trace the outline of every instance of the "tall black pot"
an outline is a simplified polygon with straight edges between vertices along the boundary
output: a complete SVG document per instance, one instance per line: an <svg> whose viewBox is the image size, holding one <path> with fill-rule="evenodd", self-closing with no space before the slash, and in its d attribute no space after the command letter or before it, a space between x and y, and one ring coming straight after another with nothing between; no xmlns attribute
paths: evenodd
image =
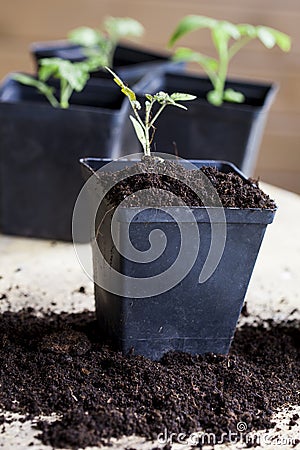
<svg viewBox="0 0 300 450"><path fill-rule="evenodd" d="M78 194L83 184L79 166L77 162L82 155L90 155L113 158L119 155L122 147L137 149L136 139L128 118L128 102L112 80L93 79L89 81L83 92L73 94L70 109L53 108L35 88L21 85L8 76L4 81L0 89L0 226L2 233L25 236L69 241L72 239L71 228L72 211Z"/></svg>
<svg viewBox="0 0 300 450"><path fill-rule="evenodd" d="M184 73L166 72L157 77L153 77L146 87L146 91L152 93L162 90L169 93L178 92L184 92L196 95L198 99L184 103L188 110L184 111L169 107L164 112L157 121L157 129L154 140L157 151L167 153L176 153L181 157L187 159L202 159L225 160L232 162L248 176L253 175L267 117L271 105L277 90L276 85L272 84L257 83L238 81L229 81L225 87L240 91L244 94L246 99L244 103L240 104L224 102L222 106L217 107L210 104L206 99L206 95L212 88L210 81L206 78ZM145 87L142 88L141 94L145 93Z"/></svg>
<svg viewBox="0 0 300 450"><path fill-rule="evenodd" d="M199 283L199 275L209 252L212 237L211 222L207 209L203 207L191 208L201 237L200 246L193 266L183 280L169 290L156 295L139 298L130 295L130 286L126 280L121 280L119 286L125 294L113 293L116 286L113 272L104 270L104 264L98 253L99 248L111 268L129 277L138 278L148 278L162 273L173 264L177 257L181 242L178 224L172 217L175 207L178 215L182 214L182 224L188 236L192 236L195 223L188 220L181 207L173 206L163 210L154 208L121 208L117 215L115 241L121 245L122 253L117 252L111 236L110 223L103 222L103 217L113 213L110 209L104 210L96 220L95 229L99 231L99 220L102 227L92 242L94 271L96 309L99 326L99 333L104 338L110 340L125 353L133 349L135 353L154 359L160 358L165 352L175 350L193 353L205 353L210 352L226 354L229 350L250 279L267 225L273 221L275 211L270 209L252 209L224 208L227 236L223 253L215 271L205 282ZM167 237L167 246L161 256L153 262L136 263L125 256L130 253L131 245L142 252L149 248L150 233L157 229ZM101 178L95 172L107 164L107 160L89 158L81 160L84 178L92 180L91 199L96 205L101 191ZM213 161L192 161L196 166L211 165L224 172L233 172L243 177L240 171L230 163ZM134 162L114 162L114 171L126 167ZM150 281L155 288L160 288L155 281ZM190 242L191 247L196 246L198 242ZM112 289L103 288L104 284ZM189 261L180 261L184 265Z"/></svg>

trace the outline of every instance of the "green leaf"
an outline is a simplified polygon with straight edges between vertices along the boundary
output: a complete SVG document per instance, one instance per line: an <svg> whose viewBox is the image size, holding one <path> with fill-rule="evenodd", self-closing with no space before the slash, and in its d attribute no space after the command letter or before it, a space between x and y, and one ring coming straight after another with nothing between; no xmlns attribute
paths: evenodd
<svg viewBox="0 0 300 450"><path fill-rule="evenodd" d="M195 15L188 15L181 20L177 26L174 32L169 41L168 46L171 47L175 44L175 42L186 34L197 30L202 28L206 28L213 29L217 25L218 21L214 19L205 16Z"/></svg>
<svg viewBox="0 0 300 450"><path fill-rule="evenodd" d="M150 94L145 94L145 96L151 103L153 100L153 96Z"/></svg>
<svg viewBox="0 0 300 450"><path fill-rule="evenodd" d="M140 37L144 32L144 28L141 23L134 19L127 17L117 18L119 17L108 17L104 23L104 27L107 32L109 36L113 37L116 40L127 37Z"/></svg>
<svg viewBox="0 0 300 450"><path fill-rule="evenodd" d="M68 39L72 42L76 44L81 45L85 47L91 47L98 46L100 41L101 42L104 38L104 36L98 31L92 28L88 27L80 27L71 31L68 35Z"/></svg>
<svg viewBox="0 0 300 450"><path fill-rule="evenodd" d="M141 125L137 119L130 115L130 119L133 125L137 136L143 147L144 151L146 150L146 139L143 127Z"/></svg>
<svg viewBox="0 0 300 450"><path fill-rule="evenodd" d="M172 105L180 107L180 108L187 109L187 108L180 104L175 103L178 101L185 101L192 100L196 98L196 96L190 94L180 93L174 93L170 95L162 91L160 91L154 95L154 99L159 103L163 105Z"/></svg>
<svg viewBox="0 0 300 450"><path fill-rule="evenodd" d="M230 22L226 21L220 21L216 27L213 29L217 29L221 30L227 35L232 38L236 40L240 38L241 36L238 27L234 24Z"/></svg>
<svg viewBox="0 0 300 450"><path fill-rule="evenodd" d="M60 58L45 58L40 61L41 66L39 70L39 77L42 81L48 79L51 75L60 80L61 84L60 103L64 107L69 104L67 102L71 95L73 90L80 92L85 86L90 76L89 73L89 66L86 62L78 63L73 63L67 60L64 60Z"/></svg>
<svg viewBox="0 0 300 450"><path fill-rule="evenodd" d="M136 96L134 92L128 87L125 84L117 74L115 74L115 72L108 67L106 66L105 68L112 74L114 78L113 79L116 84L120 87L121 87L121 92L128 97L131 102L135 102L136 100Z"/></svg>
<svg viewBox="0 0 300 450"><path fill-rule="evenodd" d="M175 52L173 58L176 62L177 61L195 62L201 65L207 70L216 71L218 68L218 61L215 59L194 51L188 48L184 47L179 47Z"/></svg>
<svg viewBox="0 0 300 450"><path fill-rule="evenodd" d="M60 59L58 58L44 58L39 61L40 65L39 71L38 72L38 76L40 80L44 81L48 80L51 76L57 76L58 66Z"/></svg>
<svg viewBox="0 0 300 450"><path fill-rule="evenodd" d="M260 41L269 49L274 47L276 43L276 40L273 34L266 27L260 26L258 27L257 28L257 35Z"/></svg>
<svg viewBox="0 0 300 450"><path fill-rule="evenodd" d="M47 67L49 72L52 70L54 76L57 78L66 80L71 87L75 90L79 92L83 89L88 79L89 79L88 66L86 63L73 63L69 61L58 58L49 58L41 61L42 67Z"/></svg>
<svg viewBox="0 0 300 450"><path fill-rule="evenodd" d="M258 26L257 29L257 33L259 38L262 42L267 48L272 48L276 43L280 49L286 52L289 52L291 48L291 40L290 36L273 28L268 27L264 26ZM271 42L274 45L270 46Z"/></svg>
<svg viewBox="0 0 300 450"><path fill-rule="evenodd" d="M88 72L92 72L98 70L107 66L108 62L107 56L103 54L97 53L97 54L88 51L86 54L89 57L84 61L86 65L87 63Z"/></svg>
<svg viewBox="0 0 300 450"><path fill-rule="evenodd" d="M172 95L170 96L175 102L180 101L188 101L196 99L197 97L194 95L182 93L175 92L177 93L170 94Z"/></svg>
<svg viewBox="0 0 300 450"><path fill-rule="evenodd" d="M257 36L257 30L255 26L248 24L239 24L238 23L237 28L241 36L246 36L252 38L256 38Z"/></svg>
<svg viewBox="0 0 300 450"><path fill-rule="evenodd" d="M285 52L289 52L291 49L291 40L290 36L284 33L274 29L270 28L269 27L270 32L274 34L276 40L276 44L277 44L279 48Z"/></svg>
<svg viewBox="0 0 300 450"><path fill-rule="evenodd" d="M162 91L160 91L154 95L154 99L159 103L161 104L165 104L169 102L171 103L175 103L174 102L170 96L166 93Z"/></svg>
<svg viewBox="0 0 300 450"><path fill-rule="evenodd" d="M127 96L130 100L132 102L136 101L136 96L134 92L129 88L125 86L121 89L122 93Z"/></svg>
<svg viewBox="0 0 300 450"><path fill-rule="evenodd" d="M240 92L236 91L232 89L226 89L224 92L223 99L226 101L236 103L243 103L245 99L245 96Z"/></svg>

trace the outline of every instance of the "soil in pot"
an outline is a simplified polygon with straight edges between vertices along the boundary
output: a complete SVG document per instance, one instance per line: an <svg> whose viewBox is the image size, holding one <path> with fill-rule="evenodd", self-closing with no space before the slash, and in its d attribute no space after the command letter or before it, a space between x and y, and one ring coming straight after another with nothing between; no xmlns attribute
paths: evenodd
<svg viewBox="0 0 300 450"><path fill-rule="evenodd" d="M37 313L32 309L15 312L6 312L0 315L0 380L1 384L0 407L8 411L18 412L26 415L25 421L40 414L50 414L54 412L61 415L61 419L51 424L38 422L39 438L45 443L57 448L82 448L107 442L111 437L129 436L135 434L153 440L166 429L171 433L183 432L189 434L198 429L221 436L222 432L237 432L237 423L244 422L247 429L243 437L252 430L273 428L272 412L287 404L299 404L300 336L298 322L292 321L276 324L272 320L246 325L238 330L229 356L217 356L210 354L203 356L193 356L182 353L169 353L159 361L154 361L132 354L125 357L98 341L98 326L93 313L87 312L72 314ZM299 418L295 416L290 423L291 428ZM0 423L5 423L5 417L0 415Z"/></svg>
<svg viewBox="0 0 300 450"><path fill-rule="evenodd" d="M140 197L130 195L140 190L144 190L143 200L153 206L174 206L173 196L169 196L169 192L182 199L186 205L192 207L203 206L205 199L209 197L210 192L205 192L206 188L203 184L201 171L208 178L218 195L224 208L247 208L276 209L275 203L259 188L257 180L247 179L232 172L225 173L218 170L216 165L204 166L199 169L191 170L187 169L182 165L169 160L159 161L154 157L146 157L139 162L132 166L123 168L124 181L117 183L118 175L114 172L102 171L100 175L103 185L114 186L107 195L108 205L117 206L127 198L123 205L130 207L143 207ZM151 188L160 189L160 196L154 195ZM196 194L199 190L200 185L202 200Z"/></svg>

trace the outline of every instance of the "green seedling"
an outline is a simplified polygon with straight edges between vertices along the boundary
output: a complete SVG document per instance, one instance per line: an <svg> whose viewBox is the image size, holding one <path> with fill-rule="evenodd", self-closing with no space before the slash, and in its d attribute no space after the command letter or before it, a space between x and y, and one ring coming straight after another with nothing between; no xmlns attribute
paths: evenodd
<svg viewBox="0 0 300 450"><path fill-rule="evenodd" d="M134 127L138 139L142 145L145 156L151 156L151 144L153 140L155 129L154 124L164 109L169 105L178 107L185 110L188 108L177 102L184 101L194 100L197 96L183 93L174 93L170 95L161 91L153 95L149 94L145 94L145 98L146 98L144 107L145 113L143 119L141 115L142 106L136 97L136 94L128 87L124 83L112 70L107 67L105 68L113 75L115 83L120 87L123 94L128 97L131 106L135 116L130 115L130 119ZM158 109L152 117L153 108L155 104L158 105Z"/></svg>
<svg viewBox="0 0 300 450"><path fill-rule="evenodd" d="M201 65L213 85L213 90L208 93L207 98L210 103L216 106L220 106L225 101L239 103L244 102L245 98L243 94L232 89L225 89L225 85L230 61L247 43L254 39L259 39L266 48L270 49L277 45L283 52L288 52L291 47L291 40L288 35L277 30L266 26L255 26L248 24L234 24L227 21L196 15L188 15L180 21L169 41L168 47L171 47L181 38L188 33L205 28L210 30L213 43L219 57L214 58L192 50L186 47L181 47L176 50L173 58L178 61L195 62Z"/></svg>
<svg viewBox="0 0 300 450"><path fill-rule="evenodd" d="M89 60L89 64L94 66L94 70L107 66L112 67L115 50L118 43L122 38L139 37L143 34L144 30L143 26L137 21L131 18L123 17L125 18L109 17L105 19L103 26L103 31L87 27L81 27L73 30L68 34L68 39L75 44L80 45L85 48L85 53Z"/></svg>
<svg viewBox="0 0 300 450"><path fill-rule="evenodd" d="M87 62L74 63L58 58L46 58L40 60L40 67L38 73L38 79L24 74L14 74L13 78L17 81L23 84L36 87L38 91L45 95L49 102L54 107L69 108L69 100L73 92L74 91L79 92L83 90L89 78L90 66ZM60 80L60 96L59 102L55 96L55 88L46 84L50 77Z"/></svg>
<svg viewBox="0 0 300 450"><path fill-rule="evenodd" d="M15 80L25 85L36 87L39 92L46 96L51 105L55 107L68 108L71 95L74 91L78 92L82 91L90 77L90 73L102 67L111 66L115 50L120 38L141 36L144 30L143 26L136 20L129 18L120 18L108 17L104 23L104 32L86 27L80 27L70 32L69 37L71 41L84 47L86 51L87 60L80 62L73 62L59 58L45 58L40 60L40 66L37 79L28 75L16 73L13 77ZM60 95L58 101L55 95L55 89L46 83L50 77L60 80Z"/></svg>

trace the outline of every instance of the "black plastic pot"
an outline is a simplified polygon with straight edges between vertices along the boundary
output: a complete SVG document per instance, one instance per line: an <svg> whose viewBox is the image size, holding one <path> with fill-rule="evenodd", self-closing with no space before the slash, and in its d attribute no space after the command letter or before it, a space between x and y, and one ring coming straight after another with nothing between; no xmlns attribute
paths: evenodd
<svg viewBox="0 0 300 450"><path fill-rule="evenodd" d="M226 160L232 162L248 176L253 175L268 111L277 91L277 87L273 84L251 83L240 81L229 81L226 87L241 91L247 99L243 104L225 103L219 107L214 106L207 102L206 95L212 88L210 81L206 78L188 74L168 72L170 73L162 73L160 77L153 78L146 88L147 92L153 93L162 90L169 93L176 92L184 92L196 95L198 99L184 103L188 110L184 111L169 107L164 112L157 121L157 130L154 140L157 151L166 153L177 154L181 157L187 159L203 159ZM141 93L145 92L144 88Z"/></svg>
<svg viewBox="0 0 300 450"><path fill-rule="evenodd" d="M84 155L91 155L111 158L119 155L122 144L131 149L136 147L136 139L130 123L124 127L124 123L128 120L128 103L119 89L112 80L90 80L84 91L73 95L70 108L66 110L52 107L36 89L19 84L8 76L3 83L0 90L0 225L3 233L33 237L64 240L68 241L72 239L71 228L72 211L78 194L83 184L78 159Z"/></svg>
<svg viewBox="0 0 300 450"><path fill-rule="evenodd" d="M121 78L129 84L136 83L139 79L155 70L160 68L166 70L178 70L184 67L185 64L171 61L170 54L166 53L152 51L142 47L131 45L119 44L116 49L113 62L113 68ZM67 59L73 62L83 61L86 57L83 48L79 45L73 44L67 41L52 41L46 42L35 43L31 45L31 52L38 67L40 58L59 57L63 59ZM96 71L90 74L93 77L101 77L99 78L112 77L106 71Z"/></svg>
<svg viewBox="0 0 300 450"><path fill-rule="evenodd" d="M93 254L96 308L100 332L104 338L109 339L125 353L133 349L135 353L154 359L160 358L165 352L175 350L199 354L210 352L226 354L229 350L246 292L267 224L273 221L275 210L224 208L227 225L227 237L223 254L217 268L211 277L203 283L199 284L199 276L211 244L211 225L206 208L200 207L192 208L199 230L201 241L195 264L185 278L169 291L147 298L135 298L113 294L102 288L104 275L97 252L98 246L112 268L128 276L146 278L164 272L176 259L180 245L180 236L177 225L169 214L175 206L164 211L151 208L141 210L137 208L122 208L117 215L118 242L122 243L122 254L128 255L129 243L127 236L127 227L130 222L129 234L132 245L143 252L149 247L149 235L155 229L160 229L167 237L167 246L164 252L156 261L146 264L133 262L119 254L114 247L109 226L104 227L93 244ZM101 182L95 172L109 161L89 158L81 160L85 180L91 176L95 177L95 185ZM232 171L242 175L232 164L226 162L206 161L191 161L198 166L212 165L225 172ZM193 224L186 221L186 216L182 215L188 234ZM121 168L133 162L118 162L116 168ZM93 191L93 201L97 201L97 189ZM128 286L124 280L124 293ZM96 229L100 225L97 220Z"/></svg>

